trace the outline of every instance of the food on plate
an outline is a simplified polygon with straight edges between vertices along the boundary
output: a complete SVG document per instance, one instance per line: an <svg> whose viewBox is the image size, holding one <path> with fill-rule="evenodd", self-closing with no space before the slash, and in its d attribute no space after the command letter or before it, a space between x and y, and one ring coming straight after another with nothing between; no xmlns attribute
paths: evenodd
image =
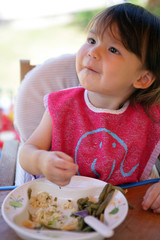
<svg viewBox="0 0 160 240"><path fill-rule="evenodd" d="M29 219L21 224L26 227L33 229L46 229L46 228L50 229L76 231L93 231L93 229L85 223L83 217L78 217L74 215L75 212L83 210L87 210L89 215L92 215L103 221L104 217L104 211L111 199L116 189L121 191L125 194L123 190L108 183L104 187L102 191L99 196L98 200L95 203L94 195L92 199L88 197L78 199L76 202L71 199L60 199L56 196L53 197L52 195L46 192L41 192L34 196L32 196L32 189L29 188L28 191L29 204L28 205Z"/></svg>
<svg viewBox="0 0 160 240"><path fill-rule="evenodd" d="M26 227L34 229L41 228L45 228L63 230L76 230L77 228L78 223L78 219L75 218L70 216L73 212L77 211L77 209L73 201L69 199L62 202L63 201L58 201L57 197L52 197L49 193L45 192L40 192L42 193L39 193L35 196L31 196L29 200L29 220L22 223Z"/></svg>

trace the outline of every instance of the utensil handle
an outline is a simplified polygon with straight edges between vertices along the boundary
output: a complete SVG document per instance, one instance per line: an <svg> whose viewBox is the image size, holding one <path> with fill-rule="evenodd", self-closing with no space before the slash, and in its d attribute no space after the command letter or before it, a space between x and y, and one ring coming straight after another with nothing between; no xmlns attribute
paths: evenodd
<svg viewBox="0 0 160 240"><path fill-rule="evenodd" d="M101 222L101 221L96 218L92 216L86 216L84 219L85 222L100 234L105 237L112 237L114 233L112 229L105 224Z"/></svg>
<svg viewBox="0 0 160 240"><path fill-rule="evenodd" d="M133 183L120 184L119 186L122 188L129 188L143 185L153 183L159 182L160 180L160 178L155 178L153 179L148 179L146 180Z"/></svg>
<svg viewBox="0 0 160 240"><path fill-rule="evenodd" d="M6 190L12 190L18 187L19 186L14 185L12 186L0 186L0 190L3 190L1 191Z"/></svg>

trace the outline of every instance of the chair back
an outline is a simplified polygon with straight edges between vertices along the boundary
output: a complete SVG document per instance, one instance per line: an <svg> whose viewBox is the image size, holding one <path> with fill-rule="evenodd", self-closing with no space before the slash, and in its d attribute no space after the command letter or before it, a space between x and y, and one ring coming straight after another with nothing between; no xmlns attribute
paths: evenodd
<svg viewBox="0 0 160 240"><path fill-rule="evenodd" d="M43 103L43 98L45 94L63 89L68 88L74 87L79 85L79 83L76 72L75 63L75 55L66 54L68 55L63 55L59 57L50 59L46 61L42 64L36 66L30 65L30 61L21 61L20 63L22 76L25 74L24 78L21 83L15 100L14 109L14 126L18 133L22 142L26 141L38 125L40 121L45 110ZM27 70L31 69L28 73Z"/></svg>
<svg viewBox="0 0 160 240"><path fill-rule="evenodd" d="M30 60L20 60L20 80L22 81L27 73L35 67L36 67L36 65L32 65L30 64Z"/></svg>
<svg viewBox="0 0 160 240"><path fill-rule="evenodd" d="M20 61L21 73L21 83L15 100L14 109L14 126L20 136L21 144L19 148L20 150L21 145L25 142L35 129L38 125L42 117L45 110L43 102L43 97L48 93L56 91L63 89L68 88L79 86L79 82L77 77L75 65L75 55L66 54L59 57L50 59L39 65L31 65L29 61ZM16 165L16 169L15 184L20 185L24 183L33 179L34 177L26 172L22 169L19 163L18 154L17 156Z"/></svg>

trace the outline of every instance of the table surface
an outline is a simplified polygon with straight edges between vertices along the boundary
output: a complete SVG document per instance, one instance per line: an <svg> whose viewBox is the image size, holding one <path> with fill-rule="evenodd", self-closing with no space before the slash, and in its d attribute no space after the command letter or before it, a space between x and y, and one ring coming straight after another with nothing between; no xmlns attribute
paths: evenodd
<svg viewBox="0 0 160 240"><path fill-rule="evenodd" d="M137 186L139 187L128 188L127 197L128 201L133 205L134 209L129 209L128 214L126 218L122 224L115 229L115 233L113 237L108 239L113 240L151 240L159 240L160 238L160 214L155 214L151 211L144 211L141 206L141 203L144 195L147 189L151 184L146 184L148 185ZM1 212L0 213L0 239L7 240L22 240L16 234L5 222L2 217ZM0 191L0 206L1 206L4 199L10 191Z"/></svg>

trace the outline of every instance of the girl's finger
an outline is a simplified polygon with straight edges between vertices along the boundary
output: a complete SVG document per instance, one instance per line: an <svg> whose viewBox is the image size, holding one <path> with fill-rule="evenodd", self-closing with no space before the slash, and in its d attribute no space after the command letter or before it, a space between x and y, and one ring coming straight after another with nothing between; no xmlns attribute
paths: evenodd
<svg viewBox="0 0 160 240"><path fill-rule="evenodd" d="M54 168L52 172L52 173L47 176L48 180L49 180L55 183L60 186L63 186L69 184L70 181L72 176L76 174L75 173L70 171L67 171L62 169Z"/></svg>
<svg viewBox="0 0 160 240"><path fill-rule="evenodd" d="M154 201L150 207L152 210L155 210L159 208L160 206L160 195L158 195L156 199Z"/></svg>
<svg viewBox="0 0 160 240"><path fill-rule="evenodd" d="M160 213L160 207L158 208L153 210L154 213Z"/></svg>
<svg viewBox="0 0 160 240"><path fill-rule="evenodd" d="M142 206L144 210L148 210L146 209L151 208L151 206L156 206L154 205L157 198L160 194L160 182L157 183L152 185L147 191L143 199Z"/></svg>
<svg viewBox="0 0 160 240"><path fill-rule="evenodd" d="M53 163L56 168L64 169L65 170L72 171L76 172L78 170L78 166L76 165L71 157L67 155L62 153L62 154L60 153L59 155L59 153L55 156L54 154L53 158L54 156L54 161Z"/></svg>
<svg viewBox="0 0 160 240"><path fill-rule="evenodd" d="M155 186L155 184L154 184L148 188L143 198L144 200L148 198L148 197L151 193Z"/></svg>
<svg viewBox="0 0 160 240"><path fill-rule="evenodd" d="M63 152L57 151L53 152L60 158L64 159L68 161L74 162L73 158L71 157L67 154Z"/></svg>

